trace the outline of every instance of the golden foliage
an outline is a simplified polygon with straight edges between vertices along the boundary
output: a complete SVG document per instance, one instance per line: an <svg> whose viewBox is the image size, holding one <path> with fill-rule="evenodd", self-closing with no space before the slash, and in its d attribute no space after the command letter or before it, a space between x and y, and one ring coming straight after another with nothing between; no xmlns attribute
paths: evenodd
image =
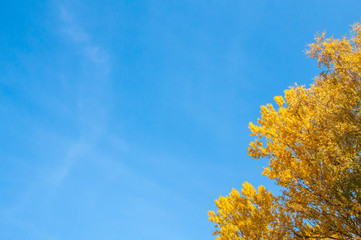
<svg viewBox="0 0 361 240"><path fill-rule="evenodd" d="M318 35L308 51L309 56L317 60L319 66L328 69L318 75L312 85L308 88L296 85L285 91L284 97L279 96L275 97L276 109L271 103L261 107L261 116L257 125L250 123L251 134L257 138L250 143L249 154L252 158L269 158L269 164L262 173L283 188L281 196L276 196L262 186L256 191L250 184L245 183L240 195L235 189L231 194L216 201L218 212L210 211L209 216L219 229L215 233L221 240L236 239L361 239L361 166L360 162L361 136L361 25L357 23L352 28L351 36L340 39L325 38L325 34Z"/></svg>

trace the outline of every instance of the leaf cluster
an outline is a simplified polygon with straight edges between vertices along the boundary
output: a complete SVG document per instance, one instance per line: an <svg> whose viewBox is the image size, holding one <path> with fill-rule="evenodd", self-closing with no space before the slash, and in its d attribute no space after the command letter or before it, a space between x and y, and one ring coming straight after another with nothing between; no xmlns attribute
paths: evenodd
<svg viewBox="0 0 361 240"><path fill-rule="evenodd" d="M316 36L314 43L309 45L308 55L318 61L319 67L325 67L326 71L321 72L310 87L296 85L286 90L284 96L275 97L276 106L269 104L261 107L261 117L256 124L250 123L251 135L255 136L255 140L250 143L249 154L252 158L269 158L269 163L262 173L283 188L282 195L275 195L261 186L256 191L250 184L244 183L241 193L233 189L231 194L216 201L218 212L209 212L210 220L215 223L218 230L214 231L220 240L233 239L361 239L361 165L360 161L361 141L361 25L357 22L352 28L351 34L340 39L326 38L324 33Z"/></svg>

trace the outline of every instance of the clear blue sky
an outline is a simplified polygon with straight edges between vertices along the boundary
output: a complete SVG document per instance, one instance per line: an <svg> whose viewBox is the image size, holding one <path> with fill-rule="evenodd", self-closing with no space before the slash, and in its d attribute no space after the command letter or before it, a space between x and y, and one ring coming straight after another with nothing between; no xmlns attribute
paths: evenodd
<svg viewBox="0 0 361 240"><path fill-rule="evenodd" d="M214 199L229 193L232 188L239 188L245 180L255 185L263 184L272 189L273 185L259 174L267 160L252 160L247 155L247 147L250 140L248 122L258 119L260 105L272 102L275 95L282 95L284 89L294 84L309 84L318 71L315 62L305 57L306 43L311 43L316 32L326 30L338 37L350 30L350 25L361 19L361 0L329 1L283 0L245 1L206 0L176 1L126 1L122 0L96 1L45 1L2 0L0 6L0 239L23 240L111 240L115 239L140 240L186 240L212 239L213 224L208 222L207 211L215 208Z"/></svg>

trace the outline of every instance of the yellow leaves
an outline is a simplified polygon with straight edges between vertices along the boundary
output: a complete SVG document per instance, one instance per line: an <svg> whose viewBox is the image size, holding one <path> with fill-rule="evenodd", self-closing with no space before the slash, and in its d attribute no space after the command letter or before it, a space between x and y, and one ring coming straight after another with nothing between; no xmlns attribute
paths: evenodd
<svg viewBox="0 0 361 240"><path fill-rule="evenodd" d="M308 88L296 85L284 91L284 97L278 95L274 99L279 109L274 108L271 103L261 107L261 115L256 124L249 123L251 135L256 137L247 150L252 158L268 157L270 163L264 168L263 175L275 180L284 190L280 196L276 196L262 186L256 189L248 183L244 183L241 193L233 189L229 196L219 198L216 202L218 212L209 212L210 220L214 222L219 230L215 232L219 239L329 239L361 239L361 108L361 26L358 22L353 27L351 38L343 37L342 39L326 38L324 33L318 35L308 51L309 56L317 59L319 66L324 66L329 69L315 78L315 83Z"/></svg>
<svg viewBox="0 0 361 240"><path fill-rule="evenodd" d="M281 108L285 102L282 96L277 96L275 97L274 98L274 99L278 106Z"/></svg>
<svg viewBox="0 0 361 240"><path fill-rule="evenodd" d="M276 231L277 222L290 219L283 214L277 212L278 202L278 198L261 186L257 190L250 184L245 181L241 193L234 189L233 189L228 197L220 197L216 202L218 212L216 213L212 211L209 212L209 219L217 225L221 230L215 234L220 234L219 239L281 239L287 234L283 231ZM237 236L241 238L233 238Z"/></svg>
<svg viewBox="0 0 361 240"><path fill-rule="evenodd" d="M255 158L259 158L267 156L267 152L266 151L263 147L263 143L258 139L254 140L256 141L250 143L250 147L248 149L248 153L251 157Z"/></svg>
<svg viewBox="0 0 361 240"><path fill-rule="evenodd" d="M251 131L251 135L253 136L257 136L257 134L261 131L261 127L254 125L251 121L249 124L249 128Z"/></svg>

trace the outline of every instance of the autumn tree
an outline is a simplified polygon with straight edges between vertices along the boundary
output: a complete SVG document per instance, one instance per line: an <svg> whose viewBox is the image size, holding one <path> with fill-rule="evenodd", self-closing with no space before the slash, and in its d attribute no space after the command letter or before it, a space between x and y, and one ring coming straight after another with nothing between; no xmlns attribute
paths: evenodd
<svg viewBox="0 0 361 240"><path fill-rule="evenodd" d="M353 24L351 33L341 39L326 38L324 33L317 36L314 43L309 46L308 55L318 61L318 66L326 70L321 72L310 87L296 85L285 91L284 97L278 96L274 98L277 105L268 104L261 107L261 117L256 124L250 124L251 135L255 136L255 140L250 143L249 154L252 158L269 158L269 163L262 173L282 188L282 194L276 195L261 186L256 189L248 183L244 183L241 192L234 190L226 197L220 197L216 202L218 210L209 212L209 218L217 227L215 234L219 240L248 239L361 239L361 165L360 161L361 141L361 24Z"/></svg>

